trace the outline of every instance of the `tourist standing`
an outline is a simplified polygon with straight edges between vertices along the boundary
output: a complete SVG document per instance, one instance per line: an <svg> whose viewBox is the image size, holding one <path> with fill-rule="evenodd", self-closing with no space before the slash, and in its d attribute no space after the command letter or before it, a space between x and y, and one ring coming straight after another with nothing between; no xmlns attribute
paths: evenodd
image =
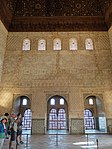
<svg viewBox="0 0 112 149"><path fill-rule="evenodd" d="M6 138L5 132L6 134L6 127L5 123L7 122L7 117L6 116L2 116L0 123L0 149L2 149L2 147L4 142L5 136Z"/></svg>

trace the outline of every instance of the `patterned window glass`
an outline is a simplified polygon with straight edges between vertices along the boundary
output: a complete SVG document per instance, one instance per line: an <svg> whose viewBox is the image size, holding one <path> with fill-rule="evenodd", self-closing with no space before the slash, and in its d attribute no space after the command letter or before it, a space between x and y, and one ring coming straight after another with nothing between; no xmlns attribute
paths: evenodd
<svg viewBox="0 0 112 149"><path fill-rule="evenodd" d="M27 109L26 111L25 109L24 116L22 119L22 126L23 124L22 129L29 130L27 129L31 130L31 124L32 114L31 109Z"/></svg>
<svg viewBox="0 0 112 149"><path fill-rule="evenodd" d="M63 130L61 129L66 129L66 114L64 109L59 109L58 114L58 129Z"/></svg>
<svg viewBox="0 0 112 149"><path fill-rule="evenodd" d="M22 50L27 50L25 51L30 50L30 40L27 38L23 40L23 45Z"/></svg>
<svg viewBox="0 0 112 149"><path fill-rule="evenodd" d="M57 116L56 109L51 109L50 113L49 114L49 129L57 129Z"/></svg>
<svg viewBox="0 0 112 149"><path fill-rule="evenodd" d="M93 115L93 113L88 109L87 108L84 112L84 118L85 128L86 130L95 129L95 121Z"/></svg>

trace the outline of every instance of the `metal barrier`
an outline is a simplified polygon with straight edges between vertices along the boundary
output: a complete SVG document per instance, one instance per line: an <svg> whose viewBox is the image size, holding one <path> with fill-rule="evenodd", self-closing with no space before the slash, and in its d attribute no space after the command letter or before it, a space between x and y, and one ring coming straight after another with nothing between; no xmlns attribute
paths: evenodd
<svg viewBox="0 0 112 149"><path fill-rule="evenodd" d="M99 148L98 145L98 139L96 139L97 147L97 149Z"/></svg>
<svg viewBox="0 0 112 149"><path fill-rule="evenodd" d="M88 144L88 133L87 135L87 146Z"/></svg>
<svg viewBox="0 0 112 149"><path fill-rule="evenodd" d="M87 147L89 144L89 134L86 134L87 138L86 142L87 140ZM99 149L99 143L98 139L96 139L96 143L97 149Z"/></svg>
<svg viewBox="0 0 112 149"><path fill-rule="evenodd" d="M29 139L29 135L32 135L30 134L23 134L21 135L26 135L25 143L24 143L26 148L27 146L28 148L29 141L28 143ZM55 133L56 137L56 146L58 146L59 140L58 136L61 135L57 133L56 135ZM86 134L86 138L87 146L91 145L89 143L89 134ZM97 149L99 149L99 140L97 138L95 142L96 142L96 145ZM16 142L16 149L18 149L18 146Z"/></svg>
<svg viewBox="0 0 112 149"><path fill-rule="evenodd" d="M58 134L56 134L56 146L58 146Z"/></svg>

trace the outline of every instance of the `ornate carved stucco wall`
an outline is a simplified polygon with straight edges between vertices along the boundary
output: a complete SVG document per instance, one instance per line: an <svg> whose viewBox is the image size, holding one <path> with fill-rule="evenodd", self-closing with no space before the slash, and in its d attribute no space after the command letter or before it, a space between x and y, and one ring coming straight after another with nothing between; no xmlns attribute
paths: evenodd
<svg viewBox="0 0 112 149"><path fill-rule="evenodd" d="M107 127L109 130L109 127L112 127L112 89L110 90L109 90L105 93L105 97L103 98L107 99L105 101L105 106L107 113L106 111L107 121ZM108 32L109 34L110 43L111 49L111 53L112 51L112 25Z"/></svg>
<svg viewBox="0 0 112 149"><path fill-rule="evenodd" d="M104 103L105 109L106 114L112 116L112 111L108 111L107 93L111 96L112 82L112 65L110 43L108 32L26 32L9 32L7 42L7 49L5 55L3 72L2 77L2 85L3 89L1 93L5 92L9 95L4 97L5 101L7 98L8 106L6 103L5 107L11 109L13 98L13 94L18 94L23 95L28 94L32 95L31 108L32 108L34 124L33 127L34 133L37 126L40 125L40 120L43 125L36 133L43 132L44 124L45 113L47 112L47 100L48 94L65 96L68 103L69 118L72 120L70 124L72 132L83 132L83 121L84 99L84 94L100 95ZM62 42L62 51L53 51L53 38L60 38ZM78 42L78 51L69 51L69 38L76 38ZM22 51L22 40L27 37L31 40L31 51ZM38 40L42 38L46 39L47 45L47 51L38 51L37 47ZM85 39L89 37L92 39L94 44L94 50L85 50ZM0 100L3 100L3 96L1 95ZM80 127L78 124L79 121Z"/></svg>
<svg viewBox="0 0 112 149"><path fill-rule="evenodd" d="M1 82L2 70L3 66L4 54L6 49L6 45L7 35L8 33L1 21L0 22L0 80Z"/></svg>
<svg viewBox="0 0 112 149"><path fill-rule="evenodd" d="M112 26L111 26L108 32L109 34L109 36L111 49L112 52Z"/></svg>
<svg viewBox="0 0 112 149"><path fill-rule="evenodd" d="M56 86L52 83L56 82L57 78L61 81L59 86L61 86L61 83L65 83L65 86L91 86L91 80L92 82L92 86L101 86L103 83L103 87L106 85L110 86L112 81L110 76L111 66L111 57L110 44L107 32L79 32L71 33L66 33L9 33L8 37L7 46L7 51L5 56L4 67L3 75L2 80L5 86L16 86L20 87L25 86L33 87L38 86L43 86L42 83L46 86ZM73 52L69 50L68 40L72 37L76 37L78 41L78 50ZM47 51L37 51L37 45L38 39L45 37L47 44ZM53 50L53 39L57 37L61 38L62 44L62 50L58 52ZM28 36L31 41L31 51L22 51L22 40ZM92 37L94 44L94 50L90 51L86 51L84 42L87 37ZM67 79L66 83L62 81ZM104 79L104 81L101 80Z"/></svg>
<svg viewBox="0 0 112 149"><path fill-rule="evenodd" d="M2 87L1 82L1 81L3 66L4 56L6 48L6 44L7 36L8 33L6 29L0 20L0 92L2 90L1 85ZM0 100L0 116L5 109L6 111L6 107L4 107L5 102L4 98L3 100L4 101Z"/></svg>

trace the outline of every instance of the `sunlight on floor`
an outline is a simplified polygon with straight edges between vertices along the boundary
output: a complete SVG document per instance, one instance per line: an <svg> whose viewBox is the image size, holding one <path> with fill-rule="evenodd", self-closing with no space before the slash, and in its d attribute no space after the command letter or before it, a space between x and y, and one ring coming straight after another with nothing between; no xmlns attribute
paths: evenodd
<svg viewBox="0 0 112 149"><path fill-rule="evenodd" d="M78 146L80 146L81 148L85 148L88 149L86 148L92 149L93 148L97 148L97 144L96 146L95 142L91 141L87 142L79 142L73 143L73 145Z"/></svg>
<svg viewBox="0 0 112 149"><path fill-rule="evenodd" d="M93 149L98 147L95 145L93 146L81 146L81 148L85 148L88 149L86 148Z"/></svg>
<svg viewBox="0 0 112 149"><path fill-rule="evenodd" d="M92 141L90 142L82 142L72 143L75 145L90 145L95 143Z"/></svg>

